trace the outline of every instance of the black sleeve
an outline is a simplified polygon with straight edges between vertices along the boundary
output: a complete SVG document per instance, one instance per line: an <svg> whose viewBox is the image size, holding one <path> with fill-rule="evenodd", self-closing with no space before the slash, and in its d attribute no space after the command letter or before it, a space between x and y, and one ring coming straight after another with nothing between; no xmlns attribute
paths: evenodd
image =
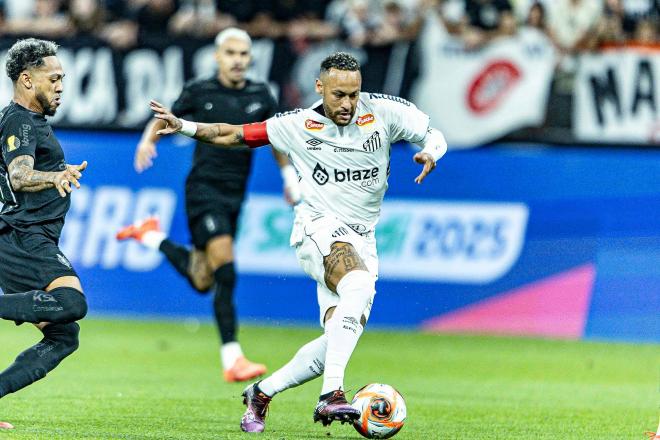
<svg viewBox="0 0 660 440"><path fill-rule="evenodd" d="M182 117L187 115L191 115L195 110L194 103L194 94L190 85L191 84L186 84L177 100L174 103L172 107L172 113L178 117Z"/></svg>
<svg viewBox="0 0 660 440"><path fill-rule="evenodd" d="M30 118L26 115L18 114L14 114L9 117L2 131L2 156L4 161L7 166L17 157L23 155L28 155L34 157L37 143L37 135L36 130Z"/></svg>
<svg viewBox="0 0 660 440"><path fill-rule="evenodd" d="M270 89L266 84L265 88L265 92L267 105L266 115L264 120L269 118L275 115L278 111L278 106L277 101L270 90Z"/></svg>

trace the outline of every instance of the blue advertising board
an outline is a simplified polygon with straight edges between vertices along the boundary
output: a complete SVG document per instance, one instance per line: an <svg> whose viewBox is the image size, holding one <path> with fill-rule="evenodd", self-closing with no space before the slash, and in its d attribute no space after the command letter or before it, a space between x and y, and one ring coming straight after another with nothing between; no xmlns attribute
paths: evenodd
<svg viewBox="0 0 660 440"><path fill-rule="evenodd" d="M392 172L377 234L380 262L380 276L370 325L411 327L431 331L533 335L548 337L614 339L660 342L660 151L505 145L474 150L449 152L422 186L412 182L420 168L410 160L415 148L401 143L392 149ZM154 167L139 175L132 168L134 150L140 136L136 133L57 131L69 163L89 160L82 187L74 194L61 245L80 274L94 314L189 317L210 318L211 298L196 294L160 254L135 243L119 243L113 238L118 228L146 215L157 214L173 241L189 242L182 189L194 149L191 140L178 136L162 140ZM255 151L255 159L236 249L239 276L236 301L240 318L275 324L318 323L315 285L299 268L288 240L293 214L282 198L280 174L267 147Z"/></svg>

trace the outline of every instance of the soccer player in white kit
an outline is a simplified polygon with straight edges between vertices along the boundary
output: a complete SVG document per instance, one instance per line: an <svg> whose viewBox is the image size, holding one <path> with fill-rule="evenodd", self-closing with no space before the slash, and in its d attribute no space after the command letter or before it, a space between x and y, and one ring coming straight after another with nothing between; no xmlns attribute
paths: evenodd
<svg viewBox="0 0 660 440"><path fill-rule="evenodd" d="M208 143L223 146L247 145L253 147L269 144L288 156L300 179L302 202L297 206L291 240L301 267L316 281L321 323L325 333L303 346L286 365L265 379L246 387L243 395L247 409L241 421L241 430L248 432L262 432L265 427L266 409L274 395L323 375L321 395L314 412L314 420L327 425L334 421L351 422L361 415L346 401L343 382L345 369L361 335L371 310L378 273L378 260L374 232L389 177L391 144L402 139L420 145L423 149L412 158L424 168L414 181L421 183L448 149L443 134L429 126L429 117L406 100L393 96L361 92L361 77L359 63L352 55L339 52L329 56L322 62L315 89L323 98L309 108L278 114L262 123L240 125L196 123L178 119L159 103L152 101L151 106L157 118L165 120L168 126L158 134L180 133Z"/></svg>

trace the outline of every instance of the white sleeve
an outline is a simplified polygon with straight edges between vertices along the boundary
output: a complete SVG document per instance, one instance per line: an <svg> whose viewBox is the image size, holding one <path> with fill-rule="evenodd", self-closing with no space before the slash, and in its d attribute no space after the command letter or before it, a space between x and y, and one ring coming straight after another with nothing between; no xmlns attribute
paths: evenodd
<svg viewBox="0 0 660 440"><path fill-rule="evenodd" d="M429 127L425 136L421 141L416 144L420 145L423 148L421 152L427 153L432 156L435 162L442 158L447 151L447 144L443 134L439 130Z"/></svg>
<svg viewBox="0 0 660 440"><path fill-rule="evenodd" d="M287 126L290 128L294 126L293 121L295 117L295 113L288 112L286 113L279 113L266 120L266 128L269 141L273 148L286 155L291 151L290 145L292 141L291 131L287 132Z"/></svg>
<svg viewBox="0 0 660 440"><path fill-rule="evenodd" d="M378 94L370 94L371 100L382 113L390 128L390 141L395 142L401 140L405 140L412 143L418 143L422 141L426 135L429 127L429 116L422 112L413 104L402 98L388 95Z"/></svg>

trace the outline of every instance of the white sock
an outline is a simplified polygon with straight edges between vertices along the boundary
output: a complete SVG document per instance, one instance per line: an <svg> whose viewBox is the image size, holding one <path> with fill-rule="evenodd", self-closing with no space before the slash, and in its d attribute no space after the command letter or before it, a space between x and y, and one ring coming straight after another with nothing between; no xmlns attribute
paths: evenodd
<svg viewBox="0 0 660 440"><path fill-rule="evenodd" d="M232 368L239 357L242 357L243 355L240 344L237 342L231 342L222 345L220 349L221 361L223 366L223 370L228 370Z"/></svg>
<svg viewBox="0 0 660 440"><path fill-rule="evenodd" d="M375 292L375 277L366 271L356 270L350 272L343 277L337 285L337 289L340 299L331 319L326 323L326 334L328 338L328 346L326 352L324 378L321 395L340 389L344 389L343 381L346 367L351 356L363 331L363 327L360 322L363 313Z"/></svg>
<svg viewBox="0 0 660 440"><path fill-rule="evenodd" d="M327 338L325 334L302 346L291 360L287 364L259 383L259 388L267 395L271 397L278 393L287 389L295 387L323 375L325 355L327 344Z"/></svg>
<svg viewBox="0 0 660 440"><path fill-rule="evenodd" d="M141 243L145 246L152 249L157 250L162 242L166 238L166 234L161 231L146 231L142 236Z"/></svg>

